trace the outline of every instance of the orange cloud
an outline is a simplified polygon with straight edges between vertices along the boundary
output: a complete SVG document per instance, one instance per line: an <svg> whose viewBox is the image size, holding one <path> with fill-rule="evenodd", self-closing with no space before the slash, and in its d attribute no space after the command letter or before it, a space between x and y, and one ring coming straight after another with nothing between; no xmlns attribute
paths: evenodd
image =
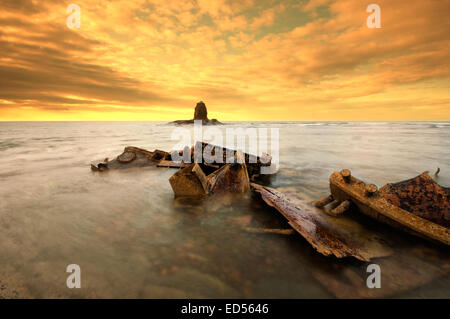
<svg viewBox="0 0 450 319"><path fill-rule="evenodd" d="M0 77L0 120L62 119L66 120L139 119L156 120L189 117L196 100L204 100L218 119L229 120L450 120L450 66L449 1L380 0L382 29L369 29L366 25L366 3L355 0L314 0L304 3L296 1L203 1L122 0L94 2L85 0L75 1L82 9L82 25L80 30L69 30L66 25L66 5L58 1L4 0L0 5Z"/></svg>

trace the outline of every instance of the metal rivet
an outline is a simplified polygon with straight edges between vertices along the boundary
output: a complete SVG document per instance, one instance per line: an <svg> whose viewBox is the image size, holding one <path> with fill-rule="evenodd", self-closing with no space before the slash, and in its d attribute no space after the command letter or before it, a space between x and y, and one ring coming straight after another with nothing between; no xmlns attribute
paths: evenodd
<svg viewBox="0 0 450 319"><path fill-rule="evenodd" d="M372 184L367 184L365 187L365 195L367 196L371 196L375 193L376 193L378 189L376 185Z"/></svg>
<svg viewBox="0 0 450 319"><path fill-rule="evenodd" d="M340 173L343 178L345 182L349 182L351 178L351 171L347 169L342 169Z"/></svg>

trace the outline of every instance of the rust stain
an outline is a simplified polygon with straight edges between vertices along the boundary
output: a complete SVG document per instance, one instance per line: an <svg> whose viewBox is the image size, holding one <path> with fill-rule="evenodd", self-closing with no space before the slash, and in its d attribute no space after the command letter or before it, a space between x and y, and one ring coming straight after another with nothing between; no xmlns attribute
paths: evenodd
<svg viewBox="0 0 450 319"><path fill-rule="evenodd" d="M341 173L335 172L330 177L330 190L333 198L339 201L349 200L357 207L359 211L377 220L415 235L428 239L432 241L450 245L450 232L445 223L448 223L448 189L440 186L436 183L425 173L414 178L406 181L394 184L388 184L378 191L374 187L370 193L367 192L367 184L360 180L352 176L346 180Z"/></svg>
<svg viewBox="0 0 450 319"><path fill-rule="evenodd" d="M409 212L415 215L446 227L450 228L450 189L438 185L426 172L416 177L397 183L387 184L380 189L380 194L386 198L388 202Z"/></svg>

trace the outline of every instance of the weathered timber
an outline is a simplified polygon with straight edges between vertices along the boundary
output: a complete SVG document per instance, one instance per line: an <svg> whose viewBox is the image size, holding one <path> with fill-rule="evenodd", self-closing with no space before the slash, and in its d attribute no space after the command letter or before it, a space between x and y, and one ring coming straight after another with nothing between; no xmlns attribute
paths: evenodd
<svg viewBox="0 0 450 319"><path fill-rule="evenodd" d="M436 183L425 173L409 180L394 184L387 184L378 191L375 185L367 185L360 180L352 176L347 180L341 173L335 172L330 177L330 191L334 198L341 201L349 200L357 207L359 211L375 219L413 234L430 240L450 245L450 232L447 227L449 219L450 196L448 188L442 187Z"/></svg>
<svg viewBox="0 0 450 319"><path fill-rule="evenodd" d="M192 164L188 163L180 162L176 162L168 160L161 160L157 165L157 167L177 168L183 168L188 166Z"/></svg>
<svg viewBox="0 0 450 319"><path fill-rule="evenodd" d="M124 152L135 152L135 153L144 155L148 157L149 158L153 158L154 154L157 152L162 152L168 154L165 152L156 150L153 152L140 148L133 146L127 146L126 148L125 146Z"/></svg>
<svg viewBox="0 0 450 319"><path fill-rule="evenodd" d="M268 205L273 207L281 213L288 221L291 226L301 235L320 253L326 256L333 255L338 258L352 256L362 261L368 261L372 258L391 255L392 251L377 234L363 227L355 221L348 218L336 218L331 216L327 216L324 212L299 197L295 194L282 192L269 187L263 186L255 183L251 183L252 189L261 194L262 198Z"/></svg>
<svg viewBox="0 0 450 319"><path fill-rule="evenodd" d="M253 233L265 233L274 234L287 235L291 235L295 233L296 232L292 229L282 229L264 228L260 228L248 227L243 228L248 232Z"/></svg>

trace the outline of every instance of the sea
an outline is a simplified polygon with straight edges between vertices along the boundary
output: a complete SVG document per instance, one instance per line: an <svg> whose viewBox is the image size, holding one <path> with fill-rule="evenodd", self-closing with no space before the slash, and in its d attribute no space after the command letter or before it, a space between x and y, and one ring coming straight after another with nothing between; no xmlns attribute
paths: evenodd
<svg viewBox="0 0 450 319"><path fill-rule="evenodd" d="M148 149L172 150L178 142L175 125L163 122L0 122L0 296L15 298L358 298L375 297L398 298L450 298L450 249L377 223L357 213L351 213L366 229L375 230L394 253L365 263L350 257L341 259L322 256L299 234L288 235L250 231L248 229L290 229L289 225L275 209L266 206L255 193L243 199L221 203L204 203L180 204L175 199L168 179L177 169L150 167L133 168L99 173L91 171L89 164L115 158L127 145ZM426 171L442 186L450 187L450 122L227 122L214 128L226 135L226 129L239 128L278 132L278 171L270 180L270 187L297 193L308 202L329 195L329 175L346 167L356 177L379 186L411 178ZM381 288L368 288L366 280L368 276L367 267L371 262L381 266ZM68 288L67 280L71 273L66 268L73 264L80 265L81 288ZM193 128L185 125L186 134L194 144Z"/></svg>

